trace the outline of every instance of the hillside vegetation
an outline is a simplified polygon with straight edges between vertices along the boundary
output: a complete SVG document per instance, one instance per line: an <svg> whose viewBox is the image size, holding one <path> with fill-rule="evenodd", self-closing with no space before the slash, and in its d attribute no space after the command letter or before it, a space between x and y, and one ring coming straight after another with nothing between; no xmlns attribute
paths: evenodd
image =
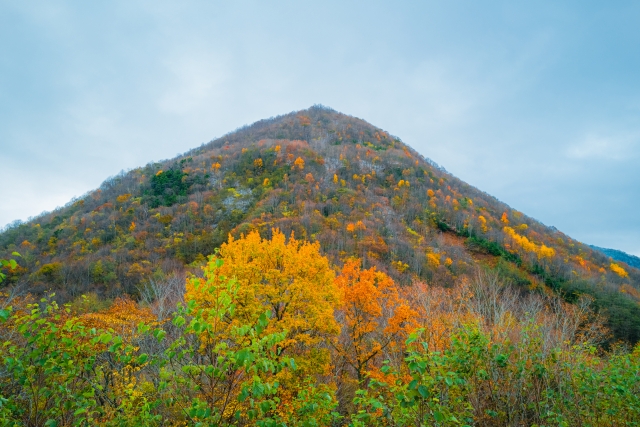
<svg viewBox="0 0 640 427"><path fill-rule="evenodd" d="M94 425L109 426L437 426L632 426L640 424L640 346L630 352L621 348L605 353L596 349L607 333L600 316L590 310L587 299L571 305L555 297L530 294L524 297L515 286L501 282L498 273L482 268L448 288L431 286L418 282L402 287L374 267L363 269L361 259L351 258L339 269L320 253L320 244L288 239L278 230L272 230L272 239L262 239L256 230L239 239L230 238L203 268L203 277L152 284L145 288L146 304L119 297L111 306L97 309L90 297L61 308L49 297L36 303L29 297L4 296L0 312L3 368L0 378L0 424L5 425L48 426Z"/></svg>
<svg viewBox="0 0 640 427"><path fill-rule="evenodd" d="M26 223L15 223L0 235L0 425L17 426L417 426L640 426L640 272L512 209L492 197L460 181L389 134L361 120L319 106L307 110L255 123L168 161L148 165L107 180L101 188Z"/></svg>
<svg viewBox="0 0 640 427"><path fill-rule="evenodd" d="M55 290L59 302L71 301L86 293L95 293L101 298L112 299L125 293L140 300L140 289L147 283L199 271L199 267L231 233L235 238L254 230L269 238L273 226L300 239L320 243L321 251L337 266L353 255L361 259L364 267L374 266L405 286L417 280L436 286L450 287L481 264L490 267L526 292L555 292L571 303L586 294L595 299L595 308L606 315L615 338L635 343L640 337L640 271L606 256L573 239L524 215L451 175L391 135L363 121L323 107L315 108L255 123L202 146L172 160L151 164L106 180L100 188L51 213L46 213L26 223L15 223L0 235L0 256L7 257L13 250L22 254L18 268L6 270L9 285L39 295Z"/></svg>

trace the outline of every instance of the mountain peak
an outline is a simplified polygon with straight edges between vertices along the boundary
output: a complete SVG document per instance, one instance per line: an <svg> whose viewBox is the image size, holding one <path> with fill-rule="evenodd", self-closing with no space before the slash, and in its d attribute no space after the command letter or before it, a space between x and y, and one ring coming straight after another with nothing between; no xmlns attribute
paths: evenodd
<svg viewBox="0 0 640 427"><path fill-rule="evenodd" d="M205 146L214 148L229 143L239 142L246 143L256 139L269 139L312 140L324 136L321 131L328 132L336 131L337 128L356 127L361 131L367 130L370 132L379 130L377 127L363 120L337 111L329 107L317 104L305 109L257 121L252 124L243 126L219 138L215 139Z"/></svg>
<svg viewBox="0 0 640 427"><path fill-rule="evenodd" d="M190 272L197 274L204 260L232 235L237 236L256 230L267 238L275 227L296 238L317 242L325 255L338 265L352 257L360 258L365 267L374 266L402 284L418 281L449 287L483 267L495 270L506 280L521 287L522 293L541 288L564 295L569 302L582 294L621 307L637 320L637 328L612 325L618 337L632 341L640 339L640 271L628 265L609 261L608 257L519 212L452 175L387 132L363 120L317 104L307 109L259 121L227 134L175 158L141 167L108 180L98 189L58 210L10 228L0 235L0 257L15 250L24 254L20 268L10 274L8 281L38 294L53 289L61 300L72 299L81 292L96 292L110 298L125 293L136 296L141 285L155 278Z"/></svg>

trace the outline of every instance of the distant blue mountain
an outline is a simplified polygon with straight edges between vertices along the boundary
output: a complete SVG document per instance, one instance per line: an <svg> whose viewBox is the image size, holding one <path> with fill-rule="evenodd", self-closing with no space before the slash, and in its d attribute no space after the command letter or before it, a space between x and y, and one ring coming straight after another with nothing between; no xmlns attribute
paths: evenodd
<svg viewBox="0 0 640 427"><path fill-rule="evenodd" d="M626 263L630 266L640 269L640 258L636 256L628 254L622 251L614 249L603 248L592 245L588 245L593 249L598 251L614 259L614 260L621 261Z"/></svg>

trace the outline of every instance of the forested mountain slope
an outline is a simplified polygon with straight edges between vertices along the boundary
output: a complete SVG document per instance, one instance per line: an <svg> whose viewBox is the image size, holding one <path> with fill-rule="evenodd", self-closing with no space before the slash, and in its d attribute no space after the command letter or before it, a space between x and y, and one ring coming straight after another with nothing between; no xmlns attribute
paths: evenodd
<svg viewBox="0 0 640 427"><path fill-rule="evenodd" d="M636 256L628 254L622 251L614 249L607 248L603 248L592 245L590 247L595 250L605 254L606 256L610 257L614 260L623 262L630 266L637 268L640 268L640 258Z"/></svg>
<svg viewBox="0 0 640 427"><path fill-rule="evenodd" d="M14 250L21 254L18 268L6 269L8 286L20 287L36 294L54 290L59 300L68 301L90 291L109 299L126 292L136 297L142 284L151 279L198 271L200 266L230 234L237 236L256 230L269 237L274 227L303 240L318 241L324 254L339 266L350 257L361 257L365 268L375 266L403 285L419 280L434 286L452 286L457 280L480 266L493 269L526 292L558 292L570 303L583 293L594 297L596 308L606 315L615 337L633 342L640 340L640 271L601 253L514 210L489 195L461 181L386 132L359 119L319 106L252 124L175 158L139 168L106 180L99 188L55 211L7 228L0 236L0 258L7 258Z"/></svg>

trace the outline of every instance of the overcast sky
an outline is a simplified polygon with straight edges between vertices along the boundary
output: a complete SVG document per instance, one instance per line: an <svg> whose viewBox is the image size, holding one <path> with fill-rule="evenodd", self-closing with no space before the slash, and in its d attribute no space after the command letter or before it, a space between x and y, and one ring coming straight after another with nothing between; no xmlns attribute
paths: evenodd
<svg viewBox="0 0 640 427"><path fill-rule="evenodd" d="M97 2L27 1L3 0L0 9L0 226L50 210L97 187L108 177L155 160L166 159L257 120L321 104L363 119L390 132L462 179L523 212L579 240L640 255L640 1L588 2L376 1L257 2L121 1Z"/></svg>

